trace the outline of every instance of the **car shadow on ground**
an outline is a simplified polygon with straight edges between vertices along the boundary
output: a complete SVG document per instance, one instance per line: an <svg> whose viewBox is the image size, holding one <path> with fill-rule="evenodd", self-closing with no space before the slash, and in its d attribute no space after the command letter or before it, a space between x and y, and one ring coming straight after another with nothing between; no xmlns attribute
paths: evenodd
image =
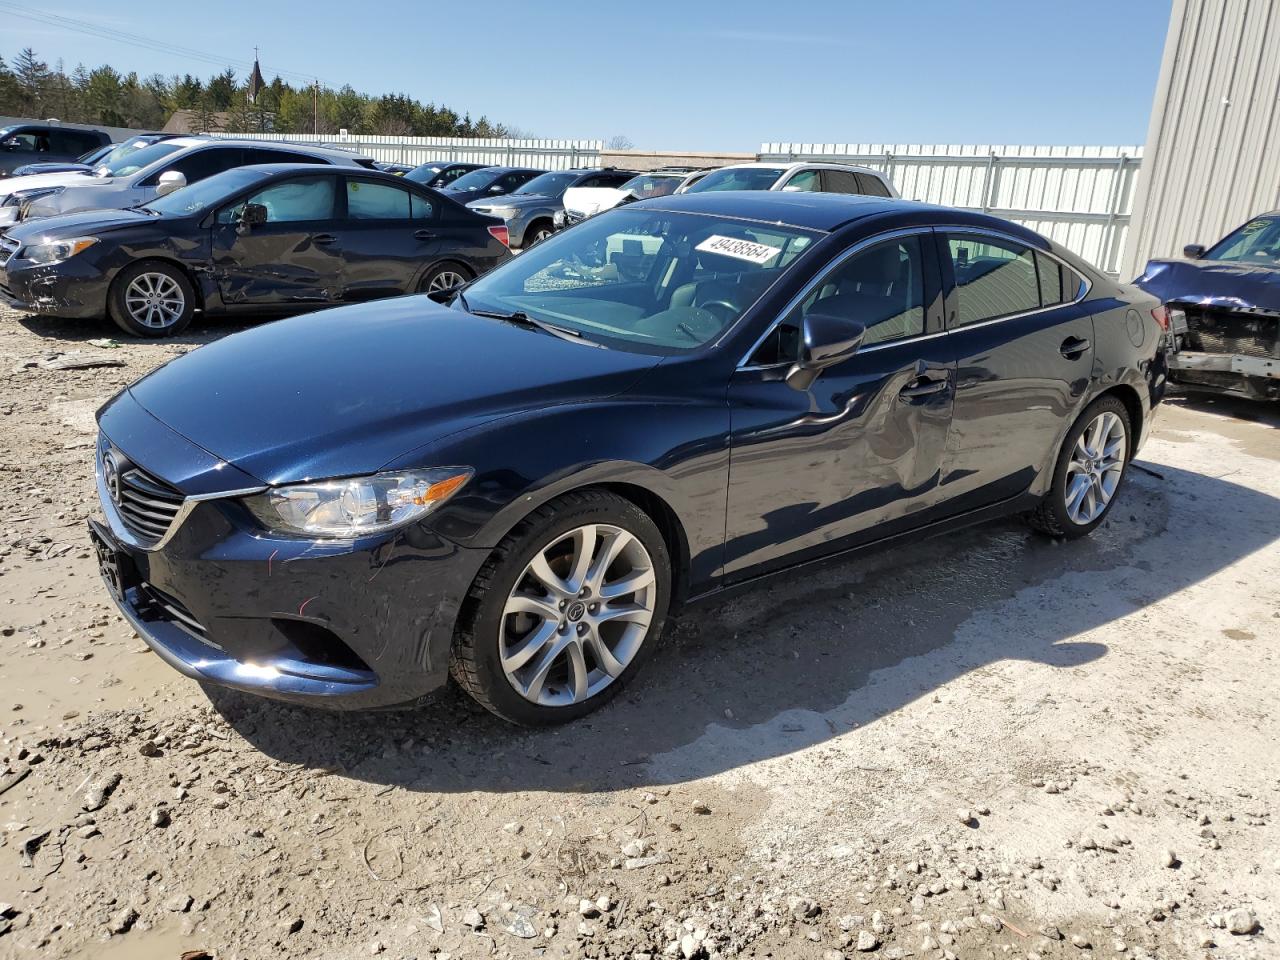
<svg viewBox="0 0 1280 960"><path fill-rule="evenodd" d="M344 714L301 708L208 688L213 704L247 740L273 758L417 791L603 791L693 780L808 747L892 713L963 674L1012 658L1060 669L1077 667L1107 654L1105 645L1072 639L1197 583L1275 541L1280 529L1280 499L1223 480L1160 465L1157 471L1134 471L1108 523L1083 540L1062 544L1034 535L1015 519L780 576L738 597L689 610L668 628L662 646L633 686L599 712L564 728L521 730L490 716L453 689L413 712ZM1236 518L1229 522L1183 523L1180 513L1211 507L1216 516Z"/></svg>
<svg viewBox="0 0 1280 960"><path fill-rule="evenodd" d="M1168 394L1165 401L1172 406L1204 412L1218 414L1240 420L1280 429L1280 401L1257 400L1223 394L1187 391Z"/></svg>
<svg viewBox="0 0 1280 960"><path fill-rule="evenodd" d="M152 339L132 336L126 333L108 318L94 320L61 318L39 315L23 315L18 322L34 335L46 340L67 344L72 349L79 349L89 341L96 339L110 339L125 344L144 344L197 346L206 344L238 331L270 321L273 317L207 317L198 313L187 328L177 336Z"/></svg>

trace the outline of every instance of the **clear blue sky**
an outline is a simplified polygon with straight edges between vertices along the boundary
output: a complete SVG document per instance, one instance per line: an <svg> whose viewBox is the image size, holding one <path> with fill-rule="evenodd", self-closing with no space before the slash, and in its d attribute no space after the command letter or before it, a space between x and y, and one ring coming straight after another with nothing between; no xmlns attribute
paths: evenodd
<svg viewBox="0 0 1280 960"><path fill-rule="evenodd" d="M125 4L46 0L20 5L29 14L70 17L236 61L249 60L257 43L265 76L287 69L373 94L400 91L550 137L628 137L643 148L752 151L765 140L921 143L1131 144L1144 142L1171 0L879 0L779 0L532 2L501 0L454 4L397 0L262 0L195 3L171 0L130 0ZM9 57L28 44L47 61L102 63L141 73L215 72L215 65L69 31L63 26L32 21L0 7L0 54Z"/></svg>

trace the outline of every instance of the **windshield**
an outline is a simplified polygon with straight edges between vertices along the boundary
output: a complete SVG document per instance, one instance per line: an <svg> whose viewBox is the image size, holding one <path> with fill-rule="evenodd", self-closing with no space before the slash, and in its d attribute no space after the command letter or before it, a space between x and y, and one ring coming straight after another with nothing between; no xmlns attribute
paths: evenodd
<svg viewBox="0 0 1280 960"><path fill-rule="evenodd" d="M769 190L784 172L784 168L739 167L741 168L728 168L711 172L687 189L685 193L732 190Z"/></svg>
<svg viewBox="0 0 1280 960"><path fill-rule="evenodd" d="M414 182L426 184L435 178L440 172L444 168L444 164L434 163L424 163L407 172L404 176L405 180L410 180Z"/></svg>
<svg viewBox="0 0 1280 960"><path fill-rule="evenodd" d="M448 185L447 190L456 191L473 192L485 188L496 178L494 172L489 169L479 169L466 174L458 178Z"/></svg>
<svg viewBox="0 0 1280 960"><path fill-rule="evenodd" d="M682 182L683 176L668 176L640 175L624 183L620 189L634 196L638 199L644 199L672 194Z"/></svg>
<svg viewBox="0 0 1280 960"><path fill-rule="evenodd" d="M235 168L209 177L145 204L143 208L161 214L181 216L198 213L220 203L235 192L265 178L268 174L251 168Z"/></svg>
<svg viewBox="0 0 1280 960"><path fill-rule="evenodd" d="M94 171L94 175L100 177L118 177L132 174L180 149L179 145L171 141L163 141L135 148L117 156L118 152L128 146L127 142L115 150Z"/></svg>
<svg viewBox="0 0 1280 960"><path fill-rule="evenodd" d="M1259 217L1245 224L1221 241L1205 254L1203 259L1220 261L1252 263L1272 266L1280 264L1280 217Z"/></svg>
<svg viewBox="0 0 1280 960"><path fill-rule="evenodd" d="M729 218L628 207L603 213L535 246L468 286L464 292L465 308L473 312L520 313L612 348L663 355L692 351L712 339L735 322L804 251L814 244L821 234L789 226L763 225Z"/></svg>
<svg viewBox="0 0 1280 960"><path fill-rule="evenodd" d="M563 172L553 172L540 175L532 179L515 191L512 195L537 195L556 196L561 194L578 178L578 174Z"/></svg>

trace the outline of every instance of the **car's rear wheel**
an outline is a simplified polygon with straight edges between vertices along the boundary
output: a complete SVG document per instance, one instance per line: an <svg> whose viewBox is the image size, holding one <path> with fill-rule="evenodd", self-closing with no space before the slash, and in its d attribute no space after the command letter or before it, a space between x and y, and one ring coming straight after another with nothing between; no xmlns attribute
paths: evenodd
<svg viewBox="0 0 1280 960"><path fill-rule="evenodd" d="M111 289L108 306L111 317L122 330L135 336L153 338L172 336L182 332L191 321L195 307L195 292L185 273L173 265L158 261L148 261L127 268L115 280Z"/></svg>
<svg viewBox="0 0 1280 960"><path fill-rule="evenodd" d="M425 293L434 300L445 301L452 292L472 279L470 273L462 266L452 263L444 263L431 267L419 282L419 293Z"/></svg>
<svg viewBox="0 0 1280 960"><path fill-rule="evenodd" d="M566 495L538 509L511 532L495 550L471 588L451 657L451 672L458 683L483 706L507 720L524 725L549 725L573 720L603 705L627 683L656 646L664 625L670 595L671 573L666 544L651 518L630 501L603 490L587 490Z"/></svg>
<svg viewBox="0 0 1280 960"><path fill-rule="evenodd" d="M1131 446L1131 427L1128 410L1115 396L1103 396L1089 406L1068 433L1058 457L1051 489L1038 508L1027 517L1031 525L1042 532L1057 537L1074 538L1087 535L1107 517L1126 476Z"/></svg>

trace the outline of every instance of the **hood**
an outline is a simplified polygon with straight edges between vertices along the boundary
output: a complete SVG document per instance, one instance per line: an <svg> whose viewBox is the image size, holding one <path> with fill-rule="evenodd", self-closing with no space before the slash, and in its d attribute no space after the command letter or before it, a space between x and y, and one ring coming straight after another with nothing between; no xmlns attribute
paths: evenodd
<svg viewBox="0 0 1280 960"><path fill-rule="evenodd" d="M572 187L565 191L563 202L566 210L578 214L589 216L616 206L630 191L619 188L591 187Z"/></svg>
<svg viewBox="0 0 1280 960"><path fill-rule="evenodd" d="M1150 261L1142 275L1135 280L1136 284L1165 303L1183 303L1200 305L1235 311L1252 312L1280 316L1280 268L1223 261L1170 259Z"/></svg>
<svg viewBox="0 0 1280 960"><path fill-rule="evenodd" d="M117 210L96 210L60 215L20 222L9 229L5 235L21 243L39 242L44 239L67 239L80 236L105 233L118 228L128 227L143 221L163 219L159 216L147 214L133 209Z"/></svg>
<svg viewBox="0 0 1280 960"><path fill-rule="evenodd" d="M616 395L661 361L660 357L594 348L498 320L477 317L436 304L424 296L411 296L319 312L270 323L220 340L168 363L129 388L132 397L155 418L213 455L270 484L374 473L391 461L445 436L523 411Z"/></svg>
<svg viewBox="0 0 1280 960"><path fill-rule="evenodd" d="M19 191L66 185L83 182L88 174L81 172L55 172L11 177L0 180L0 203L11 194Z"/></svg>

